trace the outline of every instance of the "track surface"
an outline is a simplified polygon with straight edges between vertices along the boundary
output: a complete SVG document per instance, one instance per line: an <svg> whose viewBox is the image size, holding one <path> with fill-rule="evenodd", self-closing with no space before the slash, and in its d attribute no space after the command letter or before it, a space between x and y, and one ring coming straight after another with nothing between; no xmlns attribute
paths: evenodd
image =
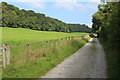
<svg viewBox="0 0 120 80"><path fill-rule="evenodd" d="M106 68L105 55L102 47L97 38L91 38L89 42L80 49L74 54L68 58L64 60L61 64L58 65L50 71L44 76L41 77L44 78L106 78Z"/></svg>

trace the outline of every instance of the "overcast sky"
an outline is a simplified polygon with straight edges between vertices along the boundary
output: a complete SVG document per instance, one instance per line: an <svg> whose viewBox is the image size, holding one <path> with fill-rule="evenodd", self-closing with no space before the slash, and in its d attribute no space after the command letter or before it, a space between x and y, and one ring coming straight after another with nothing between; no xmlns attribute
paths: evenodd
<svg viewBox="0 0 120 80"><path fill-rule="evenodd" d="M20 8L21 9L32 10L38 13L42 13L46 15L47 16L54 18L56 18L64 22L69 23L74 23L79 24L77 23L83 24L87 24L90 28L92 23L91 20L92 22L92 13L93 15L96 11L97 13L97 5L99 4L100 0L15 0L17 1L13 0L1 0L0 2L2 2L3 1L13 5Z"/></svg>

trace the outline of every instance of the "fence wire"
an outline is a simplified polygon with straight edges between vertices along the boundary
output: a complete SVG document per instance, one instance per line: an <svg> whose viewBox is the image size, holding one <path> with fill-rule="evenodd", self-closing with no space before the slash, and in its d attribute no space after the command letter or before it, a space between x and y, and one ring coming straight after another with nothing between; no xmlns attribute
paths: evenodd
<svg viewBox="0 0 120 80"><path fill-rule="evenodd" d="M24 63L25 62L31 62L38 59L48 56L52 48L58 47L58 44L59 46L61 42L73 40L78 40L88 37L88 35L84 36L76 36L66 37L58 39L50 40L46 41L38 42L31 43L18 45L14 46L9 46L10 50L10 64L15 65L19 65Z"/></svg>

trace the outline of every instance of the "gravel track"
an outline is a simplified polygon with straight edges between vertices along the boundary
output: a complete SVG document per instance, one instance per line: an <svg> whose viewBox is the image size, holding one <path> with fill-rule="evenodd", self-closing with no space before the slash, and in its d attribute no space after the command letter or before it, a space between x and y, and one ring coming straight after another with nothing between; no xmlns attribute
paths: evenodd
<svg viewBox="0 0 120 80"><path fill-rule="evenodd" d="M74 54L70 56L70 57L66 59L54 68L47 73L46 75L41 77L42 78L106 78L106 68L105 55L102 47L97 38L91 38L88 43L87 43L80 49Z"/></svg>

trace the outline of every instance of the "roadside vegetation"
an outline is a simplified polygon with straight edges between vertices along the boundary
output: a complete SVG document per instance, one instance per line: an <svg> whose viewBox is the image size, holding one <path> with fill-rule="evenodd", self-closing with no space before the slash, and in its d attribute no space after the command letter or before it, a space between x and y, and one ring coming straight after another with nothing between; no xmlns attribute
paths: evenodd
<svg viewBox="0 0 120 80"><path fill-rule="evenodd" d="M1 28L2 30L2 37L3 43L7 43L9 46L14 45L26 44L28 43L35 42L39 42L47 40L53 40L49 42L44 42L40 43L27 45L15 47L10 47L10 52L11 52L10 56L11 60L10 64L7 67L3 68L3 70L2 77L5 78L39 78L51 69L61 62L66 58L73 54L74 53L86 43L90 38L85 38L81 39L81 37L77 37L73 39L65 39L54 41L54 39L57 39L65 37L75 36L79 36L88 35L88 33L79 33L77 32L73 33L69 33L46 31L37 31L28 29L18 28L11 28L3 27ZM11 36L12 35L14 36Z"/></svg>
<svg viewBox="0 0 120 80"><path fill-rule="evenodd" d="M73 54L74 53L86 43L90 38L89 36L88 38L84 39L79 39L79 38L72 40L62 40L53 45L50 45L42 47L38 47L39 44L33 46L33 44L29 49L27 53L26 51L26 47L20 47L11 49L12 52L11 53L12 55L11 56L11 64L7 66L7 67L3 69L3 78L39 78L47 72L58 64L66 58ZM12 54L13 53L16 53L17 52L21 54ZM19 49L20 50L23 51L20 53ZM23 52L24 52L23 55L22 52Z"/></svg>
<svg viewBox="0 0 120 80"><path fill-rule="evenodd" d="M96 32L98 36L100 41L101 42L106 53L107 67L107 77L112 78L119 78L120 76L120 48L119 50L120 44L120 17L119 19L120 15L120 2L105 2L105 0L101 0L103 1L103 3L98 5L98 12L96 12L93 16L93 23L92 30L95 34Z"/></svg>

